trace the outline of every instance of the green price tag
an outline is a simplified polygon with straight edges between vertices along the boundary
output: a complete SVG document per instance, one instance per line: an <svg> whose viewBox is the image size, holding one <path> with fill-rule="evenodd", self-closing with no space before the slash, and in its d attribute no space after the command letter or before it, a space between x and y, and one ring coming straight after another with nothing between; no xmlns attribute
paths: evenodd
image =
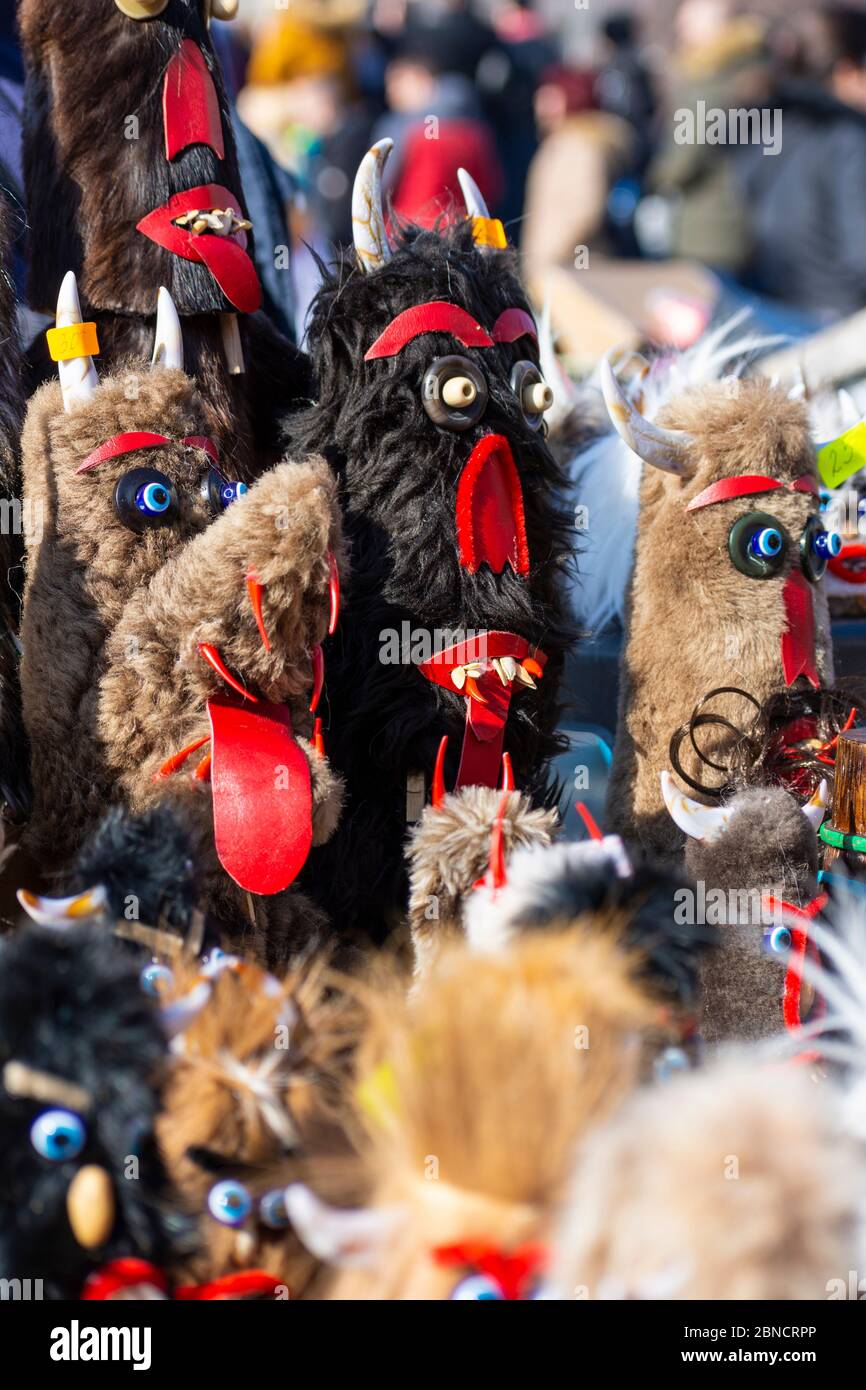
<svg viewBox="0 0 866 1390"><path fill-rule="evenodd" d="M820 447L817 452L818 471L822 482L829 488L835 488L866 465L866 421L861 421L836 439Z"/></svg>

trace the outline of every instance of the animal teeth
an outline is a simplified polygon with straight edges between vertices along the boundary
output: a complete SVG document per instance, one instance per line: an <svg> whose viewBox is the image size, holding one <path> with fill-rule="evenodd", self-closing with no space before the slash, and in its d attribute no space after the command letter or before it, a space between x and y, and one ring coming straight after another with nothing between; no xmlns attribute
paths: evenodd
<svg viewBox="0 0 866 1390"><path fill-rule="evenodd" d="M506 686L509 684L510 678L505 671L502 660L494 658L492 662L493 667L500 679L503 685Z"/></svg>
<svg viewBox="0 0 866 1390"><path fill-rule="evenodd" d="M477 662L470 662L465 667L466 675L477 679L479 677L483 674L483 667L481 663Z"/></svg>
<svg viewBox="0 0 866 1390"><path fill-rule="evenodd" d="M532 677L522 666L517 665L515 673L517 680L532 689L538 688L535 681Z"/></svg>
<svg viewBox="0 0 866 1390"><path fill-rule="evenodd" d="M466 669L463 667L455 667L451 673L451 681L458 690L462 690L465 684L466 678Z"/></svg>

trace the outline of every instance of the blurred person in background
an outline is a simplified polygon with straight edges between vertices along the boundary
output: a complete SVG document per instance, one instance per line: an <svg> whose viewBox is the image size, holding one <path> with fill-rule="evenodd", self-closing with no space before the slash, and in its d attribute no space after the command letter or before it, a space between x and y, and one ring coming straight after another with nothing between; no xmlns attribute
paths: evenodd
<svg viewBox="0 0 866 1390"><path fill-rule="evenodd" d="M647 172L647 187L666 201L670 218L669 255L697 260L719 271L738 274L748 262L751 250L748 215L734 166L741 147L696 141L681 143L680 112L693 111L696 125L701 120L699 102L705 103L704 111L759 107L764 104L769 80L765 25L749 15L735 15L728 0L682 0L675 21L675 71L669 110L665 119L659 149Z"/></svg>
<svg viewBox="0 0 866 1390"><path fill-rule="evenodd" d="M450 68L452 35L441 44L432 31L420 48L416 32L410 29L410 37L389 63L384 79L388 110L375 127L373 138L391 137L396 144L387 170L387 185L395 212L402 218L428 227L455 204L463 207L456 170L463 167L471 174L494 213L502 193L503 179L494 137L485 119L474 83L465 73Z"/></svg>
<svg viewBox="0 0 866 1390"><path fill-rule="evenodd" d="M474 0L423 0L423 3L411 3L406 12L405 39L417 52L426 48L435 49L439 71L460 74L474 82L483 56L497 44L494 32L487 22L479 17Z"/></svg>
<svg viewBox="0 0 866 1390"><path fill-rule="evenodd" d="M542 142L529 170L522 248L528 274L533 275L553 265L574 265L576 249L586 247L591 253L610 254L615 248L608 234L608 199L613 184L634 166L636 143L633 127L622 116L600 109L597 96L597 70L556 67L546 72L536 94L535 111Z"/></svg>
<svg viewBox="0 0 866 1390"><path fill-rule="evenodd" d="M773 157L762 157L759 147L750 148L742 168L743 188L751 212L754 249L749 282L754 289L814 315L816 324L848 315L866 306L866 15L861 10L836 6L791 20L780 36L779 50L786 67L769 99L782 113L781 151Z"/></svg>
<svg viewBox="0 0 866 1390"><path fill-rule="evenodd" d="M631 125L635 136L636 172L643 172L652 150L653 124L656 104L652 81L641 55L635 16L625 11L610 15L602 24L600 36L600 70L594 91L601 109L619 115Z"/></svg>

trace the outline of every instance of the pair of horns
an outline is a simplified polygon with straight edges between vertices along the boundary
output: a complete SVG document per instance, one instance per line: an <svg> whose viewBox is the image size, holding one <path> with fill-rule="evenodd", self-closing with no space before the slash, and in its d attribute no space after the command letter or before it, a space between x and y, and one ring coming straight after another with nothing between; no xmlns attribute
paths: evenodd
<svg viewBox="0 0 866 1390"><path fill-rule="evenodd" d="M680 476L688 476L693 470L693 462L690 458L690 450L693 443L692 436L686 431L662 428L644 416L626 394L617 376L615 368L619 361L619 354L611 353L601 362L600 371L602 392L611 422L629 449L649 465ZM645 375L649 365L637 354L630 354L630 362L639 359L641 376Z"/></svg>
<svg viewBox="0 0 866 1390"><path fill-rule="evenodd" d="M679 790L668 772L664 770L660 775L662 796L668 812L680 830L690 837L702 841L712 841L726 828L735 809L733 805L725 807L708 807L687 796ZM828 803L828 783L822 780L812 797L801 809L817 833L822 822Z"/></svg>
<svg viewBox="0 0 866 1390"><path fill-rule="evenodd" d="M389 137L376 143L367 153L359 166L353 187L352 204L352 218L354 246L360 267L367 274L386 265L393 255L385 223L382 192L382 180L383 172L393 146L393 141ZM489 219L490 215L486 203L475 182L465 169L458 169L458 178L469 218Z"/></svg>
<svg viewBox="0 0 866 1390"><path fill-rule="evenodd" d="M170 293L162 286L158 291L156 327L152 364L154 368L183 370L183 343L180 321ZM59 376L65 411L69 411L75 405L90 398L98 388L99 380L91 355L81 355L58 361ZM69 271L63 279L58 297L56 315L56 327L60 329L81 325L83 321L75 273Z"/></svg>

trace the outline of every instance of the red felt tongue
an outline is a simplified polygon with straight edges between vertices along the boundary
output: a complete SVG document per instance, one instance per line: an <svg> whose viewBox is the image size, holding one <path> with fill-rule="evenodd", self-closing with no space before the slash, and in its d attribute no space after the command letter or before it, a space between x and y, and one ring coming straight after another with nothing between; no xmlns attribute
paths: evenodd
<svg viewBox="0 0 866 1390"><path fill-rule="evenodd" d="M477 684L487 703L483 704L468 697L462 750L455 788L471 785L480 785L495 788L499 785L505 729L511 698L511 686L505 687L494 673L485 673L478 679Z"/></svg>
<svg viewBox="0 0 866 1390"><path fill-rule="evenodd" d="M191 236L189 245L210 271L226 298L239 312L254 313L261 305L261 288L255 268L247 252L232 238L207 233Z"/></svg>
<svg viewBox="0 0 866 1390"><path fill-rule="evenodd" d="M212 737L211 777L216 851L223 868L242 889L258 894L274 894L290 886L305 862L312 844L312 796L309 763L293 736L290 712L286 706L259 701L253 704L231 695L218 695L207 701Z"/></svg>

